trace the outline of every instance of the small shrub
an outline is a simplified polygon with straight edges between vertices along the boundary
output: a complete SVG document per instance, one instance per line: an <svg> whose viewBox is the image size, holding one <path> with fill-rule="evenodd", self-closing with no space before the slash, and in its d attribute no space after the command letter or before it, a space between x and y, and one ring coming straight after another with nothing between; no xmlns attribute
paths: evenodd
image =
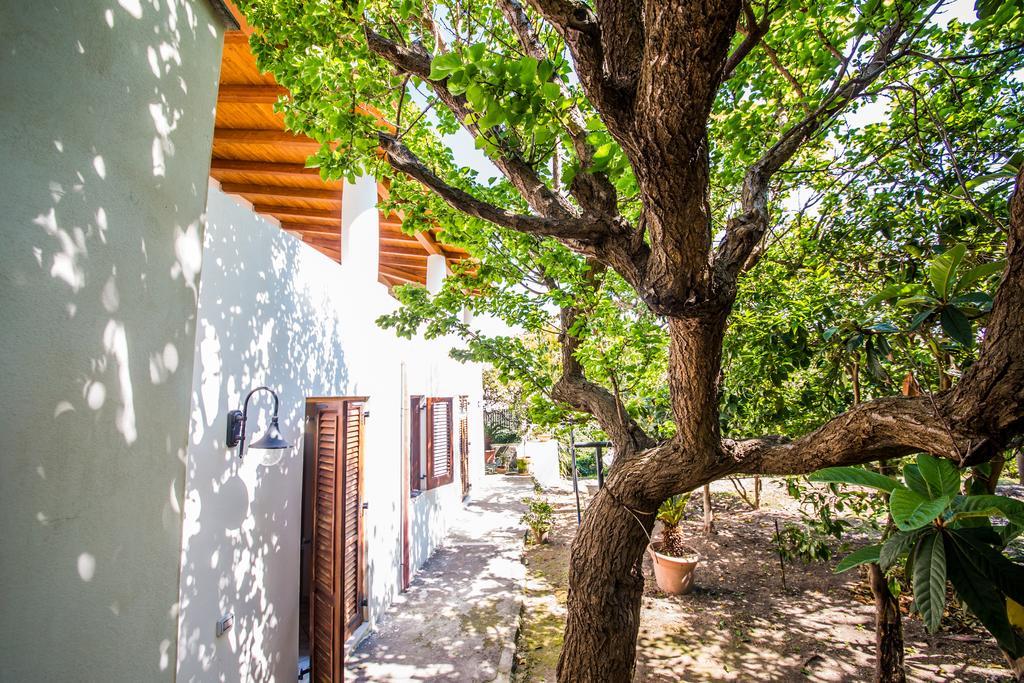
<svg viewBox="0 0 1024 683"><path fill-rule="evenodd" d="M663 535L664 543L662 547L663 554L674 557L684 557L691 554L691 550L684 545L682 530L679 525L685 517L685 509L693 492L674 495L663 502L658 510L657 519L662 522L664 528Z"/></svg>
<svg viewBox="0 0 1024 683"><path fill-rule="evenodd" d="M534 543L542 543L544 535L551 528L553 521L553 508L550 503L540 498L533 498L523 500L528 505L528 509L522 516L521 521L529 527Z"/></svg>
<svg viewBox="0 0 1024 683"><path fill-rule="evenodd" d="M527 469L527 462L522 459L517 459L516 464L517 473L522 474L526 473Z"/></svg>
<svg viewBox="0 0 1024 683"><path fill-rule="evenodd" d="M791 560L798 559L806 564L818 561L827 561L832 557L832 551L828 544L829 537L818 532L813 526L796 524L788 522L783 525L778 536L773 539L777 551L785 558Z"/></svg>

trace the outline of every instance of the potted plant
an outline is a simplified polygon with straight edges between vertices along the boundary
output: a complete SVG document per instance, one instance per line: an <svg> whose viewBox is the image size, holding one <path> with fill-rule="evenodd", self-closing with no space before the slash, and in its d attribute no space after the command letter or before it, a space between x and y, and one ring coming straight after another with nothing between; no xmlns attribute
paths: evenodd
<svg viewBox="0 0 1024 683"><path fill-rule="evenodd" d="M548 532L552 526L553 512L553 508L547 501L537 498L523 500L527 503L528 508L520 520L529 527L533 543L538 544L545 543Z"/></svg>
<svg viewBox="0 0 1024 683"><path fill-rule="evenodd" d="M518 474L523 474L527 473L528 467L528 462L522 457L518 457L516 463L516 469Z"/></svg>
<svg viewBox="0 0 1024 683"><path fill-rule="evenodd" d="M675 595L689 594L692 590L694 570L700 559L699 554L684 544L682 530L679 525L685 517L685 509L691 493L674 495L663 502L658 511L657 518L663 525L661 540L651 542L648 547L653 563L655 576L658 587L664 592Z"/></svg>

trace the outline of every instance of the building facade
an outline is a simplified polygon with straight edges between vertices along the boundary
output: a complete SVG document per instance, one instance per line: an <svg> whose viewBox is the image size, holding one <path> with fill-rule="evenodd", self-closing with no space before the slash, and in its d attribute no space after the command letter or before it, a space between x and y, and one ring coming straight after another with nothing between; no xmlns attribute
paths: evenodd
<svg viewBox="0 0 1024 683"><path fill-rule="evenodd" d="M50 1L24 4L0 3L1 76L9 94L0 104L0 155L5 173L4 250L0 250L2 382L10 402L0 421L7 437L0 462L3 551L0 555L0 670L12 680L291 680L323 637L324 597L333 599L326 668L370 629L439 543L471 484L483 474L480 370L447 357L454 340L400 340L374 322L396 306L389 286L414 280L437 286L453 254L430 238L421 259L376 209L382 188L372 179L311 188L329 209L269 205L238 189L289 185L281 177L230 177L231 157L247 156L224 126L224 47L242 42L231 26L230 8L207 0ZM250 390L265 385L277 392L281 434L294 446L272 467L226 446L228 411L239 409ZM263 391L250 402L249 438L264 431L272 403ZM291 152L306 153L302 144L285 144Z"/></svg>

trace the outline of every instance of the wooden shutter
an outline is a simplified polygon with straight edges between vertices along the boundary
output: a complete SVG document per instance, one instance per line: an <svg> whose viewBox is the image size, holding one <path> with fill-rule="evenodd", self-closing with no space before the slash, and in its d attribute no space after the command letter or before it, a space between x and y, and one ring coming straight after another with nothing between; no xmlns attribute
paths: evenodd
<svg viewBox="0 0 1024 683"><path fill-rule="evenodd" d="M340 400L318 405L315 428L314 473L315 477L312 578L310 594L310 658L312 670L312 680L318 683L339 683L343 680L342 661L343 623L342 619L343 597L340 588L340 535L341 525L340 514L342 507L339 461L339 437L343 430L343 405Z"/></svg>
<svg viewBox="0 0 1024 683"><path fill-rule="evenodd" d="M421 411L420 407L423 400L423 396L412 396L410 400L410 451L409 456L410 492L423 490L424 484L421 477L421 457L422 453L421 440Z"/></svg>
<svg viewBox="0 0 1024 683"><path fill-rule="evenodd" d="M434 488L451 483L453 479L452 416L452 398L428 398L428 405L427 428L428 433L427 454L427 470L428 488Z"/></svg>
<svg viewBox="0 0 1024 683"><path fill-rule="evenodd" d="M363 579L362 554L363 542L361 468L364 419L363 414L364 403L357 401L346 401L344 452L344 493L343 558L345 639L362 621Z"/></svg>
<svg viewBox="0 0 1024 683"><path fill-rule="evenodd" d="M313 680L317 683L340 683L343 679L343 644L363 620L363 570L362 479L361 474L364 422L362 401L338 399L317 404L314 456L314 508L312 577L310 595L310 656Z"/></svg>

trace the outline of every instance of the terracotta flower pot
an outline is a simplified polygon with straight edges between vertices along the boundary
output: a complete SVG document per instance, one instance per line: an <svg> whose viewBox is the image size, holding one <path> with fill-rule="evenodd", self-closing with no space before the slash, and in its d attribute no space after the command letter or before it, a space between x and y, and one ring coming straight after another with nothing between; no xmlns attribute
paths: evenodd
<svg viewBox="0 0 1024 683"><path fill-rule="evenodd" d="M701 558L699 554L694 552L686 557L680 558L665 555L659 552L664 544L659 541L649 543L648 550L653 562L655 576L658 587L663 591L669 594L678 595L688 594L692 591L694 571Z"/></svg>

